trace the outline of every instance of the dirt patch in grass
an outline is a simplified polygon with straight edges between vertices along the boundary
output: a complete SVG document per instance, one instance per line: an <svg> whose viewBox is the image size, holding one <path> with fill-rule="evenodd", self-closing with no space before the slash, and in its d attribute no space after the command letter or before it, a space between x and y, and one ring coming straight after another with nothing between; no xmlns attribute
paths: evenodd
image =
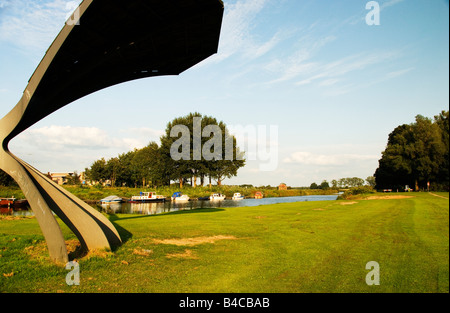
<svg viewBox="0 0 450 313"><path fill-rule="evenodd" d="M36 259L42 259L48 257L47 246L45 242L39 242L34 245L30 246L24 248L25 253L31 257L29 258Z"/></svg>
<svg viewBox="0 0 450 313"><path fill-rule="evenodd" d="M354 201L350 202L341 202L340 205L351 205L359 203L357 202Z"/></svg>
<svg viewBox="0 0 450 313"><path fill-rule="evenodd" d="M414 196L395 195L389 196L391 195L389 195L385 196L370 196L365 199L368 200L375 200L392 199L401 199L414 198Z"/></svg>
<svg viewBox="0 0 450 313"><path fill-rule="evenodd" d="M192 259L198 259L198 258L194 253L194 252L188 249L186 249L183 253L179 253L167 254L166 257L169 258L175 258Z"/></svg>
<svg viewBox="0 0 450 313"><path fill-rule="evenodd" d="M445 199L450 199L447 197L438 195L430 192L429 194L434 196L437 197Z"/></svg>
<svg viewBox="0 0 450 313"><path fill-rule="evenodd" d="M83 248L78 240L73 239L73 240L65 240L68 256L70 261L78 260L84 258L88 259L92 257L96 257L105 258L113 254L109 251L104 249L87 251ZM33 259L46 259L49 257L48 252L46 241L42 241L35 244L36 245L29 246L24 249L26 254L27 254Z"/></svg>
<svg viewBox="0 0 450 313"><path fill-rule="evenodd" d="M166 239L162 240L154 239L154 243L159 244L164 244L180 246L193 246L208 243L215 243L216 241L223 240L236 240L237 238L233 236L227 236L217 235L219 236L205 237L188 238L174 239Z"/></svg>
<svg viewBox="0 0 450 313"><path fill-rule="evenodd" d="M21 216L5 215L1 215L0 213L0 220L11 221L22 220L29 219L33 219L36 217L32 216Z"/></svg>
<svg viewBox="0 0 450 313"><path fill-rule="evenodd" d="M133 252L133 254L143 256L148 256L153 253L153 250L143 249L134 249Z"/></svg>

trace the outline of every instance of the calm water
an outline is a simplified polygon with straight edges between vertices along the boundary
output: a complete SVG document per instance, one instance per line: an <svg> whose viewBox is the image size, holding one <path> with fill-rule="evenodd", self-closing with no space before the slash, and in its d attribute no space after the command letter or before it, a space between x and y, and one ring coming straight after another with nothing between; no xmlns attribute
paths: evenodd
<svg viewBox="0 0 450 313"><path fill-rule="evenodd" d="M286 203L310 201L332 201L337 199L338 195L317 195L313 196L281 197L274 198L252 199L213 201L197 201L177 202L167 201L163 203L125 203L102 205L96 205L96 207L99 211L109 213L134 214L152 215L162 213L205 208L216 208L239 207L247 207L280 203ZM33 212L30 210L12 210L3 207L0 214L19 216L32 216Z"/></svg>
<svg viewBox="0 0 450 313"><path fill-rule="evenodd" d="M336 195L319 195L315 196L282 197L274 198L252 199L234 200L212 201L197 201L177 202L167 201L163 203L127 203L115 204L99 205L97 206L100 211L108 213L137 214L141 214L150 215L185 210L189 210L205 208L216 208L239 207L247 207L280 203L285 203L311 201L329 201L336 200L338 196Z"/></svg>

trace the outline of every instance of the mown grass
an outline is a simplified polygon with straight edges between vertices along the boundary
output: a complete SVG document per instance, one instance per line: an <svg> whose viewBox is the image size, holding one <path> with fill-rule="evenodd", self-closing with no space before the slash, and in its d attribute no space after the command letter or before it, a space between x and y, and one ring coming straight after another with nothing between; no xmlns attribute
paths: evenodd
<svg viewBox="0 0 450 313"><path fill-rule="evenodd" d="M176 212L153 216L129 215L109 215L110 219L117 228L124 242L122 246L110 253L86 256L78 259L81 270L80 286L67 286L64 279L69 271L49 263L42 235L35 219L0 219L0 292L173 292L177 293L188 292L238 292L285 292L289 293L308 292L332 292L336 293L357 292L423 292L428 293L449 292L449 210L448 193L439 193L447 199L424 193L413 193L414 198L291 203L243 208L209 209ZM380 286L367 286L365 279L368 271L364 268L370 260L380 263ZM65 239L73 244L77 238L62 224ZM192 245L181 242L188 238L205 239L203 243ZM174 238L186 245L164 244L159 241Z"/></svg>

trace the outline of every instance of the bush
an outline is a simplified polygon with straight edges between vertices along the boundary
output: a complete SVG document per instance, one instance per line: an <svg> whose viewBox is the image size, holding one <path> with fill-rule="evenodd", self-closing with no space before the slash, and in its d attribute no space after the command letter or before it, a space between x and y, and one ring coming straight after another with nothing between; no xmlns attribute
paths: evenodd
<svg viewBox="0 0 450 313"><path fill-rule="evenodd" d="M372 194L376 192L371 186L363 186L359 187L353 187L348 190L347 190L337 199L347 199L351 197L352 196L364 194Z"/></svg>

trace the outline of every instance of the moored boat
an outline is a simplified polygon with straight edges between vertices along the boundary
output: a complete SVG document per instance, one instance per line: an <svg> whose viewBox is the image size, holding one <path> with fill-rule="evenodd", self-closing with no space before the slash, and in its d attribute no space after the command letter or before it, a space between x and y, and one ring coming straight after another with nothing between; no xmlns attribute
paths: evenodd
<svg viewBox="0 0 450 313"><path fill-rule="evenodd" d="M233 198L232 196L232 200L240 200L244 199L244 196L239 193L234 193Z"/></svg>
<svg viewBox="0 0 450 313"><path fill-rule="evenodd" d="M255 193L255 199L262 199L263 197L263 196L262 192L259 192L259 191Z"/></svg>
<svg viewBox="0 0 450 313"><path fill-rule="evenodd" d="M210 200L213 201L219 201L224 200L226 196L218 193L214 193L216 194L212 194L210 197Z"/></svg>
<svg viewBox="0 0 450 313"><path fill-rule="evenodd" d="M0 206L4 207L9 206L10 206L14 203L16 199L13 197L9 198L1 198L0 201Z"/></svg>
<svg viewBox="0 0 450 313"><path fill-rule="evenodd" d="M183 194L180 192L176 192L172 195L171 199L174 201L189 201L190 197L187 195Z"/></svg>
<svg viewBox="0 0 450 313"><path fill-rule="evenodd" d="M27 206L28 202L26 199L20 199L20 200L13 197L9 198L0 198L0 206L2 207L6 207L23 208Z"/></svg>
<svg viewBox="0 0 450 313"><path fill-rule="evenodd" d="M120 203L124 200L122 198L115 195L110 195L112 196L109 196L100 200L101 204L107 204L116 203Z"/></svg>
<svg viewBox="0 0 450 313"><path fill-rule="evenodd" d="M133 203L140 202L163 202L165 201L165 197L161 195L157 195L156 193L152 192L140 192L140 195L136 196L132 196L130 202L135 202Z"/></svg>

